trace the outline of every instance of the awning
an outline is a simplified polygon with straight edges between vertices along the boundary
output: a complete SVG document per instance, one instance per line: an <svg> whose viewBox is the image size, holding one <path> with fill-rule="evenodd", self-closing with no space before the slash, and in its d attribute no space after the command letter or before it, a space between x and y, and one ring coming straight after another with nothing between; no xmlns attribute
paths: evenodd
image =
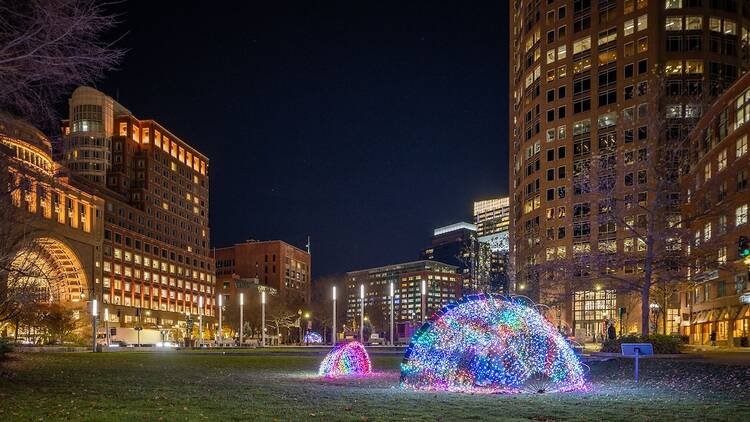
<svg viewBox="0 0 750 422"><path fill-rule="evenodd" d="M750 305L743 305L738 312L735 318L735 319L739 319L750 318Z"/></svg>
<svg viewBox="0 0 750 422"><path fill-rule="evenodd" d="M706 322L715 322L719 320L722 314L723 309L714 309L708 312L708 317L706 318Z"/></svg>
<svg viewBox="0 0 750 422"><path fill-rule="evenodd" d="M705 323L707 319L708 315L708 311L701 311L695 319L694 318L693 324L696 324Z"/></svg>

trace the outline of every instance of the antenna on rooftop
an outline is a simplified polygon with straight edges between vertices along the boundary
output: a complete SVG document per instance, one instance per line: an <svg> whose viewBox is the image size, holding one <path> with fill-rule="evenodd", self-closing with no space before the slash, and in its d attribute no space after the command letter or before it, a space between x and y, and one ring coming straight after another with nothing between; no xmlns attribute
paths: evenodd
<svg viewBox="0 0 750 422"><path fill-rule="evenodd" d="M308 234L307 239L307 245L306 243L307 253L310 254L311 252L311 244L310 237Z"/></svg>

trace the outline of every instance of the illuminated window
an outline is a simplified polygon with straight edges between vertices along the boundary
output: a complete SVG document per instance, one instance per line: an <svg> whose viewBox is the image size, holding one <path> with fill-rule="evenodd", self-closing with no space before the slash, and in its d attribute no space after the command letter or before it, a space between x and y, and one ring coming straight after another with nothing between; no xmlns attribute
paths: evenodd
<svg viewBox="0 0 750 422"><path fill-rule="evenodd" d="M648 16L647 14L643 14L637 18L637 30L640 31L647 29L648 25Z"/></svg>
<svg viewBox="0 0 750 422"><path fill-rule="evenodd" d="M736 140L736 157L740 157L747 153L748 147L747 137L748 136L744 135Z"/></svg>
<svg viewBox="0 0 750 422"><path fill-rule="evenodd" d="M692 74L703 74L703 61L701 60L686 60L685 65L685 73Z"/></svg>
<svg viewBox="0 0 750 422"><path fill-rule="evenodd" d="M717 171L722 171L727 165L727 150L725 149L718 154L718 159L717 157L718 162Z"/></svg>
<svg viewBox="0 0 750 422"><path fill-rule="evenodd" d="M680 16L667 16L665 22L665 29L668 31L681 31L683 28L683 18Z"/></svg>
<svg viewBox="0 0 750 422"><path fill-rule="evenodd" d="M686 16L685 21L685 29L688 30L701 30L702 28L702 17L700 16Z"/></svg>
<svg viewBox="0 0 750 422"><path fill-rule="evenodd" d="M721 32L721 19L717 17L710 17L709 22L709 30L712 31L717 32Z"/></svg>
<svg viewBox="0 0 750 422"><path fill-rule="evenodd" d="M577 54L590 50L591 46L591 37L587 37L574 41L573 46L573 54Z"/></svg>
<svg viewBox="0 0 750 422"><path fill-rule="evenodd" d="M127 122L121 122L119 125L119 136L127 136Z"/></svg>
<svg viewBox="0 0 750 422"><path fill-rule="evenodd" d="M682 0L665 0L665 9L677 9L682 8Z"/></svg>
<svg viewBox="0 0 750 422"><path fill-rule="evenodd" d="M633 19L629 19L631 20L626 20L624 23L624 34L625 36L632 35L634 32L635 24Z"/></svg>
<svg viewBox="0 0 750 422"><path fill-rule="evenodd" d="M682 72L683 65L682 61L678 60L670 60L666 62L665 69L665 73L669 75L674 75L683 73Z"/></svg>

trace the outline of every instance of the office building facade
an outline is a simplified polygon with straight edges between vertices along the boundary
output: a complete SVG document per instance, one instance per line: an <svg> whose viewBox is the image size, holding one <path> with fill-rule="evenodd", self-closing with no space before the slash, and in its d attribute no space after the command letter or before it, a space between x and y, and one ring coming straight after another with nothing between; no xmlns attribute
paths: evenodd
<svg viewBox="0 0 750 422"><path fill-rule="evenodd" d="M750 74L746 74L719 97L713 106L705 112L690 136L694 160L689 173L683 179L686 200L683 206L683 215L690 224L691 266L680 294L681 318L668 319L674 325L680 322L682 334L689 337L692 344L747 347L750 333L750 291L748 287L748 269L750 250L750 226L748 222L748 209L750 202L748 139L750 133Z"/></svg>
<svg viewBox="0 0 750 422"><path fill-rule="evenodd" d="M608 278L585 270L579 271L580 281L552 280L541 284L538 268L553 260L573 261L601 248L618 254L630 253L622 227L598 223L597 204L591 204L584 187L591 162L607 162L615 188L625 187L636 192L639 203L647 204L653 199L637 190L640 183L647 187L652 169L639 168L633 157L649 156L646 145L663 136L652 129L654 118L666 121L679 135L687 132L700 116L702 105L692 102L697 96L716 96L747 70L749 11L746 2L702 0L552 0L532 1L514 0L510 2L510 89L509 169L511 259L514 276L512 290L553 306L554 320L583 338L592 336L606 319L616 319L623 333L640 331L641 307L630 303L633 298ZM606 269L615 273L640 271L637 263L628 267ZM619 318L619 308L629 309L625 318Z"/></svg>
<svg viewBox="0 0 750 422"><path fill-rule="evenodd" d="M376 332L387 332L390 318L391 285L393 284L394 324L409 323L419 324L422 317L422 305L426 302L425 313L426 318L446 304L460 297L461 287L461 277L457 272L458 267L435 261L423 260L348 272L347 274L346 299L347 319L346 323L350 329L359 325L360 321L362 301L360 297L360 288L364 285L364 314L372 323ZM426 296L423 303L422 292L422 282L426 287Z"/></svg>

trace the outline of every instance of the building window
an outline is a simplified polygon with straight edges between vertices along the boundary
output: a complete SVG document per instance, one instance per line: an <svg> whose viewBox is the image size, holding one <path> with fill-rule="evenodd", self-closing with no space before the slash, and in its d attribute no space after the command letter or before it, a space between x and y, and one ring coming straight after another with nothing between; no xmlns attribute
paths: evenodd
<svg viewBox="0 0 750 422"><path fill-rule="evenodd" d="M746 153L747 153L748 148L747 137L748 136L744 135L737 139L736 144L736 157L738 158L742 156Z"/></svg>
<svg viewBox="0 0 750 422"><path fill-rule="evenodd" d="M738 226L742 225L747 223L748 211L748 207L745 203L745 205L741 205L741 206L736 208L735 213L735 225Z"/></svg>

